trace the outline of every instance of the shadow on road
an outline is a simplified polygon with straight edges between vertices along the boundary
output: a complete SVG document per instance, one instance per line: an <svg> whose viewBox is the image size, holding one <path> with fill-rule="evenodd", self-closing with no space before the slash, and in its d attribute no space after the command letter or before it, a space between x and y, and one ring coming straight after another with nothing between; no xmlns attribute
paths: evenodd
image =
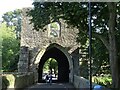
<svg viewBox="0 0 120 90"><path fill-rule="evenodd" d="M27 88L24 90L40 90L38 89L43 90L49 90L47 89L54 90L75 90L74 86L72 84L66 83L52 83L52 85L51 85L48 83L37 83L37 84Z"/></svg>

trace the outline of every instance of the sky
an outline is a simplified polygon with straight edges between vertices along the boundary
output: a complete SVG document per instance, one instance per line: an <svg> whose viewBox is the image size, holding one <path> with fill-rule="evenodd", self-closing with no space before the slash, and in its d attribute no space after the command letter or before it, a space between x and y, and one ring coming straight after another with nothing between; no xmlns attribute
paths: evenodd
<svg viewBox="0 0 120 90"><path fill-rule="evenodd" d="M2 20L2 16L5 12L12 11L16 9L21 9L25 7L33 7L32 4L33 0L1 0L0 3L0 22Z"/></svg>

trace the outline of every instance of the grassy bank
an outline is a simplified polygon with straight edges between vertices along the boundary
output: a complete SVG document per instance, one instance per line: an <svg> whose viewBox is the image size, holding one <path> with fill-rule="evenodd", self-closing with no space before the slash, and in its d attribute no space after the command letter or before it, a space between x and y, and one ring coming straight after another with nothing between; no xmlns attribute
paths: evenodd
<svg viewBox="0 0 120 90"><path fill-rule="evenodd" d="M106 87L109 88L113 87L112 86L112 78L109 76L105 76L101 77L103 76L98 77L94 76L93 78L93 82Z"/></svg>

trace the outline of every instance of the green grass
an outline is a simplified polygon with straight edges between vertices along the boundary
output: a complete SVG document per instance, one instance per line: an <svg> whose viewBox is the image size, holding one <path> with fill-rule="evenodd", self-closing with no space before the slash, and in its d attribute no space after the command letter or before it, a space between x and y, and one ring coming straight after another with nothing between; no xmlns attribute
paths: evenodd
<svg viewBox="0 0 120 90"><path fill-rule="evenodd" d="M93 78L93 82L106 87L108 88L112 88L112 78L107 76L102 77L98 77L94 76Z"/></svg>

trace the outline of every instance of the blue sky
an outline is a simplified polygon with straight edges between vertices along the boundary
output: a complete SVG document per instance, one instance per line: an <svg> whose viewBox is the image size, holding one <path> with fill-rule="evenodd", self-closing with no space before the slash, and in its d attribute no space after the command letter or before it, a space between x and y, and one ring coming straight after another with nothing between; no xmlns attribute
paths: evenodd
<svg viewBox="0 0 120 90"><path fill-rule="evenodd" d="M33 0L1 0L0 3L0 22L2 20L2 16L5 12L12 11L16 9L21 9L25 7L32 7L32 4Z"/></svg>

